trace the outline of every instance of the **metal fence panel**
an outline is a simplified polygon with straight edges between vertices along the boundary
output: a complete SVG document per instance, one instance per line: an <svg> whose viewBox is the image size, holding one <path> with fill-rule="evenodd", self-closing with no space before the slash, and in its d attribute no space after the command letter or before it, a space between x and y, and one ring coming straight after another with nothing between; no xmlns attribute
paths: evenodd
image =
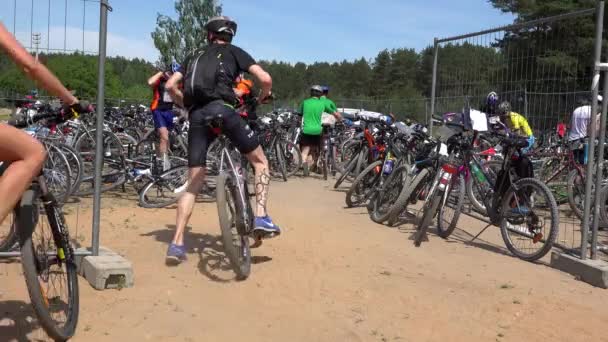
<svg viewBox="0 0 608 342"><path fill-rule="evenodd" d="M434 40L435 49L430 111L433 115L440 116L444 113L462 111L466 108L472 108L496 115L496 108L486 106L485 100L488 93L494 91L498 93L501 101L509 101L513 111L526 117L540 146L566 142L568 138L557 138L558 124L570 125L571 115L575 108L589 104L593 113L599 113L595 103L598 87L590 89L589 85L594 77L594 64L600 61L596 43L601 45L601 33L603 22L603 1L594 8L478 32ZM577 218L568 202L560 204L560 229L558 242L561 247L586 257L587 233L599 216L597 207L588 215L594 197L600 192L591 193L588 182L587 197L577 192L576 201L585 203L584 220ZM567 183L569 171L575 169L574 165L564 165L564 171L548 183L559 201L568 197ZM597 25L579 26L581 21L592 22L596 13ZM589 170L594 168L594 158L589 158ZM589 155L594 155L592 143ZM601 165L603 160L603 154L598 158ZM591 177L584 177L589 182L593 181ZM432 127L430 117L428 123Z"/></svg>

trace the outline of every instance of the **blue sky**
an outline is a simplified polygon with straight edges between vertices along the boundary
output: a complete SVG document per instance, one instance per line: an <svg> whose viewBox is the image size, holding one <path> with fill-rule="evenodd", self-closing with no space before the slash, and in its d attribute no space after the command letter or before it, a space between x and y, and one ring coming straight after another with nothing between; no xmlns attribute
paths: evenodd
<svg viewBox="0 0 608 342"><path fill-rule="evenodd" d="M362 57L372 58L381 50L387 48L410 47L419 50L432 43L434 37L444 37L511 23L513 18L494 9L484 0L310 0L306 1L286 0L222 0L224 14L236 19L240 27L234 43L246 49L257 59L272 59L292 62L337 61ZM30 45L30 31L42 32L42 48L77 50L97 51L98 3L79 0L33 0L34 11L30 0L0 0L0 19L26 46ZM157 54L149 35L155 27L157 13L174 15L174 0L109 0L114 10L109 15L108 51L109 55L120 55L156 60ZM67 1L67 29L65 29L65 5ZM13 14L15 2L17 16L16 25Z"/></svg>

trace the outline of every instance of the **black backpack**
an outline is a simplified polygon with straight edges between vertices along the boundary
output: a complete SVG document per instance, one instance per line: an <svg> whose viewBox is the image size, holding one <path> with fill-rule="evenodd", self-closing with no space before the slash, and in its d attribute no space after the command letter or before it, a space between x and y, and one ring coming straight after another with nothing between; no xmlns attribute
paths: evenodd
<svg viewBox="0 0 608 342"><path fill-rule="evenodd" d="M209 46L203 51L194 54L188 64L184 81L184 104L186 108L190 108L194 106L203 106L213 101L222 100L232 105L236 102L236 97L231 85L233 81L227 74L223 64L223 58L226 53L231 53L227 50L228 45L222 45L218 44Z"/></svg>

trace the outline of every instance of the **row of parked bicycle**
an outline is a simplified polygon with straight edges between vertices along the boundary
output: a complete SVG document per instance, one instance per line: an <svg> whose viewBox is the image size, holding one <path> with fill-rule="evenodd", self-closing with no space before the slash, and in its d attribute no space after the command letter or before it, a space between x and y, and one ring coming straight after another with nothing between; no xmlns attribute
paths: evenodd
<svg viewBox="0 0 608 342"><path fill-rule="evenodd" d="M479 132L464 127L463 120L453 118L465 115L452 113L436 121L435 134L431 138L424 129L404 132L381 121L367 121L358 134L348 137L337 152L342 165L335 165L339 172L334 188L339 188L344 181L351 181L345 200L347 207L365 206L372 221L393 226L405 222L414 223L417 228L413 238L417 247L425 240L428 228L435 219L436 234L447 239L454 231L463 212L474 211L491 225L498 226L505 244L510 252L521 259L532 261L543 257L555 243L559 231L560 211L582 219L584 206L586 171L574 158L572 148L562 139L550 138L528 150L528 142L503 130ZM606 202L608 198L608 186L601 188L600 215L604 226L608 221Z"/></svg>

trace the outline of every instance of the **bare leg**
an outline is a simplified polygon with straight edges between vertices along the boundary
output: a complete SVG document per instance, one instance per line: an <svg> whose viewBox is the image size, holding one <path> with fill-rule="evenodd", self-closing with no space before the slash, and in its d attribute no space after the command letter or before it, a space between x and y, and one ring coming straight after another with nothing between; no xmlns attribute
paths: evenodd
<svg viewBox="0 0 608 342"><path fill-rule="evenodd" d="M263 217L267 216L267 203L270 181L270 177L268 163L267 159L263 152L262 148L259 147L246 155L247 158L252 165L255 171L255 180L256 202L256 209L255 213L256 217Z"/></svg>
<svg viewBox="0 0 608 342"><path fill-rule="evenodd" d="M308 164L308 157L310 153L310 146L301 146L301 150L302 160L303 164Z"/></svg>
<svg viewBox="0 0 608 342"><path fill-rule="evenodd" d="M172 243L180 246L184 244L184 234L185 228L192 214L197 194L200 193L204 183L205 175L205 167L195 167L189 169L188 186L187 190L180 197L177 204L176 229Z"/></svg>
<svg viewBox="0 0 608 342"><path fill-rule="evenodd" d="M168 152L169 142L169 132L167 128L165 127L161 127L157 129L159 136L160 140L159 147L159 151L160 155L166 154Z"/></svg>
<svg viewBox="0 0 608 342"><path fill-rule="evenodd" d="M0 124L0 161L11 162L10 166L6 169L0 180L0 224L5 218L12 211L24 192L29 186L33 178L38 175L46 157L46 153L43 146L37 141L24 132L10 126Z"/></svg>
<svg viewBox="0 0 608 342"><path fill-rule="evenodd" d="M169 141L169 133L167 128L166 127L162 127L158 129L159 139L160 137L159 149L159 153L158 157L162 158L163 164L163 171L165 171L170 168L168 157Z"/></svg>

